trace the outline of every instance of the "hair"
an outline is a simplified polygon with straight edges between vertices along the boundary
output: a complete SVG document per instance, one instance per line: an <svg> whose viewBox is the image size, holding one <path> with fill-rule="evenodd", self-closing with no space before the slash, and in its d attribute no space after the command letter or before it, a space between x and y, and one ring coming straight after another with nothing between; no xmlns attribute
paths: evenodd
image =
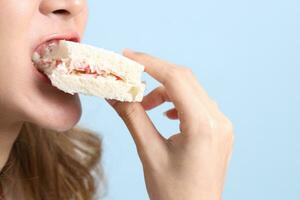
<svg viewBox="0 0 300 200"><path fill-rule="evenodd" d="M0 199L5 199L6 195L13 199L54 200L89 200L94 199L100 182L103 177L102 169L98 162L101 160L101 140L96 134L86 129L76 127L64 132L60 132L41 128L36 125L25 122L12 148L8 161L2 171L0 177Z"/></svg>

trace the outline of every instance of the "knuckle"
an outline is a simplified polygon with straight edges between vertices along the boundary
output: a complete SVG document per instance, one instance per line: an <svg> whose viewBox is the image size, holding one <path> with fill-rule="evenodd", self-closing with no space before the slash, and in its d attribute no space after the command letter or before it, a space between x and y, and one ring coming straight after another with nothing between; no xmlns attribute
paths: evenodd
<svg viewBox="0 0 300 200"><path fill-rule="evenodd" d="M142 61L146 61L147 62L151 65L155 65L156 62L153 58L153 57L146 53L142 52L135 52L135 54L138 60Z"/></svg>
<svg viewBox="0 0 300 200"><path fill-rule="evenodd" d="M228 143L226 142L232 143L234 139L233 129L233 125L231 121L227 118L225 118L225 120L220 121L216 119L210 120L209 120L201 126L205 126L205 135L209 138L213 139L214 138L218 138L224 142Z"/></svg>
<svg viewBox="0 0 300 200"><path fill-rule="evenodd" d="M182 70L185 75L189 75L189 76L193 75L193 72L191 68L183 67Z"/></svg>
<svg viewBox="0 0 300 200"><path fill-rule="evenodd" d="M165 89L165 87L161 87L159 90L159 94L162 101L170 101L170 99Z"/></svg>
<svg viewBox="0 0 300 200"><path fill-rule="evenodd" d="M182 74L180 69L177 67L173 67L169 69L169 71L168 75L167 80L173 80L171 81L176 80L180 78L181 78Z"/></svg>
<svg viewBox="0 0 300 200"><path fill-rule="evenodd" d="M190 131L196 133L188 135L187 133L187 142L190 143L194 143L192 142L199 143L209 145L214 145L216 144L227 149L232 149L234 144L234 138L233 127L232 122L228 119L226 117L226 122L215 119L204 121L203 120L193 126L188 127Z"/></svg>
<svg viewBox="0 0 300 200"><path fill-rule="evenodd" d="M233 129L233 124L226 116L225 118L224 127L224 131L227 133L232 133L234 128Z"/></svg>
<svg viewBox="0 0 300 200"><path fill-rule="evenodd" d="M125 108L119 109L118 113L121 118L126 122L128 122L132 121L132 120L135 116L137 112L137 106L131 105L129 106L128 106Z"/></svg>
<svg viewBox="0 0 300 200"><path fill-rule="evenodd" d="M146 57L148 55L146 53L142 52L136 52L138 51L134 52L135 55L139 57Z"/></svg>
<svg viewBox="0 0 300 200"><path fill-rule="evenodd" d="M216 100L212 100L210 101L212 105L215 109L219 110L219 106L218 102L214 101Z"/></svg>
<svg viewBox="0 0 300 200"><path fill-rule="evenodd" d="M233 143L234 139L233 128L233 124L229 119L225 117L225 122L223 122L222 129L223 129L222 131L225 137L224 138L227 142L232 143Z"/></svg>
<svg viewBox="0 0 300 200"><path fill-rule="evenodd" d="M178 69L181 75L183 76L192 77L194 75L192 69L187 67L183 67L182 66L178 67Z"/></svg>
<svg viewBox="0 0 300 200"><path fill-rule="evenodd" d="M162 85L161 85L157 87L157 92L161 93L164 92L165 92L165 87Z"/></svg>
<svg viewBox="0 0 300 200"><path fill-rule="evenodd" d="M119 112L121 105L119 101L115 100L113 100L109 99L108 101L115 110L119 113Z"/></svg>

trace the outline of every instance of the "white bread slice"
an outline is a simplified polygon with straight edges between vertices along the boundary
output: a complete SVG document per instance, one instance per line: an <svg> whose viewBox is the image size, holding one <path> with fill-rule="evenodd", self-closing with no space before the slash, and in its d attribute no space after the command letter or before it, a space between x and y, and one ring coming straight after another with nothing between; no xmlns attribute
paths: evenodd
<svg viewBox="0 0 300 200"><path fill-rule="evenodd" d="M68 75L60 73L58 70L53 70L48 76L54 86L65 92L70 94L79 93L87 95L97 96L109 99L115 99L120 101L133 102L138 102L142 101L143 97L143 93L145 89L145 83L126 83L121 81L117 81L109 78L96 78L98 79L88 77L73 75Z"/></svg>
<svg viewBox="0 0 300 200"><path fill-rule="evenodd" d="M52 85L67 93L73 94L78 93L89 95L97 96L109 99L115 99L121 101L133 102L137 101L138 102L142 101L145 88L144 82L141 82L141 76L145 67L129 59L113 52L99 48L94 47L87 45L62 40L57 43L48 45L41 54L36 53L33 57L33 61L38 69L42 70L49 78L51 81ZM84 61L89 66L98 70L104 70L112 73L114 75L92 77L94 76L91 75L69 73L76 68L75 64ZM122 77L119 80L115 77ZM56 63L58 59L60 62Z"/></svg>

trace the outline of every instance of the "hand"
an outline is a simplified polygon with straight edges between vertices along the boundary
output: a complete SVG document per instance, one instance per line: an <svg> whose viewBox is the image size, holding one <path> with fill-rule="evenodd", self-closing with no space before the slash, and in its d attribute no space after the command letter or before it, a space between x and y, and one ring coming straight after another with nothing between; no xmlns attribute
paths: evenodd
<svg viewBox="0 0 300 200"><path fill-rule="evenodd" d="M161 85L145 96L141 103L125 103L117 101L107 100L123 120L128 128L135 142L139 156L143 165L145 180L147 189L150 199L155 200L220 200L221 198L227 166L231 155L233 143L233 130L231 122L220 112L216 103L210 99L193 74L190 69L172 64L142 53L125 50L123 54L129 58L145 65L145 72L160 82ZM180 122L180 132L167 139L160 134L145 111L160 105L168 100L176 106L165 113L169 119L178 119Z"/></svg>

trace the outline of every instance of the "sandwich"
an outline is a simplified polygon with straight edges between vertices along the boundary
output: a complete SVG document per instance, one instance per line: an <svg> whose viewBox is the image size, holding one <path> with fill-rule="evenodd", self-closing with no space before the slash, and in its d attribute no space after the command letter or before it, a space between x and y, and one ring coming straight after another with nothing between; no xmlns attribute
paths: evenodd
<svg viewBox="0 0 300 200"><path fill-rule="evenodd" d="M32 56L32 60L36 68L45 74L50 80L52 85L65 92L70 94L79 93L86 95L98 96L103 98L129 102L141 102L143 98L143 94L145 89L145 83L141 81L141 75L144 70L144 66L136 62L111 51L87 45L64 40L50 42L37 50Z"/></svg>

